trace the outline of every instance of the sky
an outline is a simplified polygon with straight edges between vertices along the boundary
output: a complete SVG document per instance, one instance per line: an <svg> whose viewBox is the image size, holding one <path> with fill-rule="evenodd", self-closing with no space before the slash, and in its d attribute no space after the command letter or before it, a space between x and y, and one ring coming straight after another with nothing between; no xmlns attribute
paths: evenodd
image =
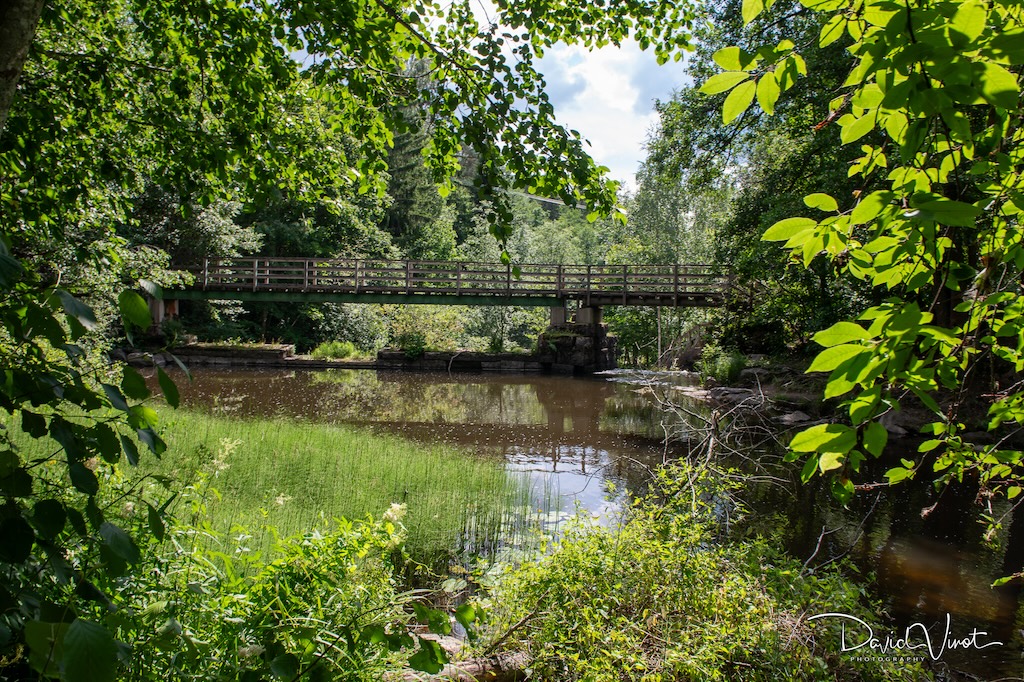
<svg viewBox="0 0 1024 682"><path fill-rule="evenodd" d="M668 99L673 91L685 83L681 62L670 62L660 67L652 51L643 52L636 43L627 42L620 48L610 46L590 52L581 47L560 45L548 50L537 65L548 84L548 93L560 123L581 133L591 144L589 151L597 163L610 168L609 177L625 183L626 188L635 189L634 175L645 156L644 144L657 121L654 105L654 99Z"/></svg>

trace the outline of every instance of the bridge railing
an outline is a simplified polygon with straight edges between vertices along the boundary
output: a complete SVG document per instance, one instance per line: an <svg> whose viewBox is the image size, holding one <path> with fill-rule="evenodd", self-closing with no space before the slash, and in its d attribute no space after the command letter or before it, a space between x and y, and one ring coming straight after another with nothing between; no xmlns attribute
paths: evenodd
<svg viewBox="0 0 1024 682"><path fill-rule="evenodd" d="M601 304L641 304L646 299L655 299L659 302L720 298L726 281L707 265L588 265L524 264L515 269L511 265L475 262L403 261L359 259L275 258L233 258L229 259L206 259L196 271L195 287L207 291L248 291L404 294L436 294L551 297L578 299Z"/></svg>

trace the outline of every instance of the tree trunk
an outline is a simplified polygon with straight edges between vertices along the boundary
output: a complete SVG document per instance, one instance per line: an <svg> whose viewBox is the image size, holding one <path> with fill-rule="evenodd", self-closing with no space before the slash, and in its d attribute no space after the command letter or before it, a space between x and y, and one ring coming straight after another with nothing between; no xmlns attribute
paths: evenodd
<svg viewBox="0 0 1024 682"><path fill-rule="evenodd" d="M17 84L33 40L45 0L0 0L0 135L2 135L17 88Z"/></svg>

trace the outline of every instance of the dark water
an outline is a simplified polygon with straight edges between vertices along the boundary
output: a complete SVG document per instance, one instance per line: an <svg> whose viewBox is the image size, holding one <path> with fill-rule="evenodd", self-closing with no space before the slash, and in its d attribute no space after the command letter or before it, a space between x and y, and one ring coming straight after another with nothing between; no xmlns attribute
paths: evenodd
<svg viewBox="0 0 1024 682"><path fill-rule="evenodd" d="M677 375L631 372L590 379L560 377L465 375L334 370L319 372L197 371L191 386L181 382L184 403L244 417L283 415L310 421L353 424L422 441L445 442L503 459L507 467L529 475L536 501L553 525L579 508L603 522L613 522L631 494L644 490L652 468L686 451L682 443L701 444L713 422L723 435L716 450L735 453L728 461L763 477L762 482L747 486L742 494L751 511L748 524L779 536L793 555L808 560L808 568L842 558L862 574L894 623L894 637L916 622L929 629L937 648L949 617L951 636L962 637L977 629L977 643L1003 642L999 645L944 652L938 666L966 672L976 680L1023 679L1024 604L1018 587L989 588L994 579L1024 568L1024 513L995 504L987 513L1006 516L1001 533L986 539L971 485L950 489L939 500L926 482L859 494L847 509L838 507L820 481L807 486L795 485L796 465L777 466L776 438L759 423L725 424L731 417L690 398L677 386L690 381ZM677 442L665 446L666 432Z"/></svg>

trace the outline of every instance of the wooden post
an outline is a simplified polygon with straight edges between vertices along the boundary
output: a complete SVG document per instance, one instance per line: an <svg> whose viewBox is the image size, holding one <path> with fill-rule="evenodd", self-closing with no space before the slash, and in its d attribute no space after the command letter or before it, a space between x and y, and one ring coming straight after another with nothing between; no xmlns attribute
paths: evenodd
<svg viewBox="0 0 1024 682"><path fill-rule="evenodd" d="M354 268L354 293L358 294L360 286L360 260L356 258Z"/></svg>
<svg viewBox="0 0 1024 682"><path fill-rule="evenodd" d="M561 298L562 297L563 283L563 265L559 264L557 268L556 295Z"/></svg>
<svg viewBox="0 0 1024 682"><path fill-rule="evenodd" d="M203 268L202 287L203 291L207 289L208 283L209 258L204 258Z"/></svg>
<svg viewBox="0 0 1024 682"><path fill-rule="evenodd" d="M407 294L411 293L410 291L411 281L412 261L406 261L405 286Z"/></svg>
<svg viewBox="0 0 1024 682"><path fill-rule="evenodd" d="M458 296L461 291L462 274L463 266L462 262L457 262L457 281L456 292Z"/></svg>
<svg viewBox="0 0 1024 682"><path fill-rule="evenodd" d="M258 278L258 259L254 258L253 261L253 282L252 289L254 292L257 290Z"/></svg>
<svg viewBox="0 0 1024 682"><path fill-rule="evenodd" d="M506 266L507 271L506 276L506 296L511 296L511 263L507 263Z"/></svg>
<svg viewBox="0 0 1024 682"><path fill-rule="evenodd" d="M628 278L628 268L627 264L622 266L623 274L623 287L622 300L624 306L627 302Z"/></svg>
<svg viewBox="0 0 1024 682"><path fill-rule="evenodd" d="M591 266L590 264L587 265L586 284L586 304L589 308L591 301Z"/></svg>
<svg viewBox="0 0 1024 682"><path fill-rule="evenodd" d="M303 292L308 291L309 283L309 270L310 262L307 258L303 263Z"/></svg>
<svg viewBox="0 0 1024 682"><path fill-rule="evenodd" d="M674 266L674 307L678 307L679 303L679 265L677 262Z"/></svg>

